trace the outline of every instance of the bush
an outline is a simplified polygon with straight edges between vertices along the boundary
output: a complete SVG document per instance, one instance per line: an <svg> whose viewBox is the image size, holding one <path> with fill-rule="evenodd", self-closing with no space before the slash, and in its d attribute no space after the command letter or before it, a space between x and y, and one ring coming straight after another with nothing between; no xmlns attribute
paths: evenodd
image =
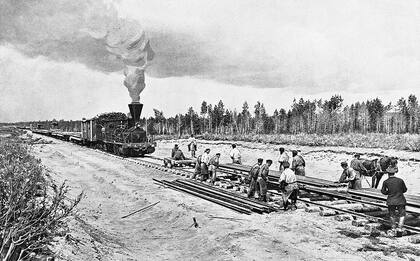
<svg viewBox="0 0 420 261"><path fill-rule="evenodd" d="M66 227L65 220L71 213L74 208L79 202L83 194L80 194L76 199L69 201L66 196L67 192L67 187L64 183L58 186L50 182L47 178L47 173L40 160L30 155L28 147L17 140L9 139L0 141L0 248L0 258L3 260L12 260L29 259L35 255L45 254L49 254L48 246L52 242L54 237L61 235Z"/></svg>

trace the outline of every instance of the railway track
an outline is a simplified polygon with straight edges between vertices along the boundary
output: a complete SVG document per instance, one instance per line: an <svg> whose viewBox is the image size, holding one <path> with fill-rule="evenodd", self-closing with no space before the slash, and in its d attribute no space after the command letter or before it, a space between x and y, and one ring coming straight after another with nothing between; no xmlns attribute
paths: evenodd
<svg viewBox="0 0 420 261"><path fill-rule="evenodd" d="M333 216L337 221L350 222L356 226L364 226L368 231L377 233L386 230L389 226L389 221L384 218L387 213L383 199L374 195L370 198L363 194L353 195L344 194L330 190L333 182L316 179L314 183L310 184L311 178L308 177L300 182L300 190L304 193L300 193L298 200L305 211L314 213L324 217L329 217ZM115 155L111 153L96 149L93 149L100 153L145 167L163 171L180 177L173 182L165 180L153 180L160 185L193 195L213 202L241 213L248 214L252 212L261 213L270 213L257 208L248 208L247 204L253 205L253 201L244 197L248 186L241 184L240 179L246 176L246 168L235 166L231 167L229 164L225 164L219 169L220 181L216 182L214 186L193 180L193 169L170 168L163 166L163 158L150 155L140 158L128 158ZM278 186L277 178L274 174L269 177L269 185L273 188L269 190L269 198L273 200L266 205L273 211L282 211L281 194L274 189ZM407 235L420 234L420 210L418 211L408 211L409 217L404 227L406 232L403 236ZM217 190L229 191L228 199L214 196L221 192ZM240 205L234 198L240 199Z"/></svg>

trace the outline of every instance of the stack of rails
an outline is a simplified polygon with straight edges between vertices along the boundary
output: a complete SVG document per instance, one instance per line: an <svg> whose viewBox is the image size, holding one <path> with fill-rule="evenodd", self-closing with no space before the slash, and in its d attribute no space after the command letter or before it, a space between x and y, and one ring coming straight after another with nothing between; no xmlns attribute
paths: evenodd
<svg viewBox="0 0 420 261"><path fill-rule="evenodd" d="M199 182L188 180L183 180L179 179L171 182L170 181L153 179L156 183L162 184L170 188L193 195L228 208L240 213L245 214L250 214L253 212L261 214L264 213L269 213L277 209L263 202L259 202L242 196L237 194L210 186Z"/></svg>
<svg viewBox="0 0 420 261"><path fill-rule="evenodd" d="M341 187L344 185L335 183L331 181L312 177L302 176L297 176L297 180L298 184L316 186L316 187L333 188ZM252 166L229 163L230 164L220 164L219 168L222 171L234 175L247 175L249 172ZM280 175L279 171L270 170L270 173L268 177L269 182L273 184L278 184L278 180Z"/></svg>
<svg viewBox="0 0 420 261"><path fill-rule="evenodd" d="M366 189L356 190L350 189L349 188L348 193L354 196L362 197L371 199L375 200L386 201L387 197L387 196L382 194L379 190L375 189L372 189L368 188L370 189ZM406 206L416 208L418 208L420 212L420 197L418 196L404 194L405 197L407 202Z"/></svg>

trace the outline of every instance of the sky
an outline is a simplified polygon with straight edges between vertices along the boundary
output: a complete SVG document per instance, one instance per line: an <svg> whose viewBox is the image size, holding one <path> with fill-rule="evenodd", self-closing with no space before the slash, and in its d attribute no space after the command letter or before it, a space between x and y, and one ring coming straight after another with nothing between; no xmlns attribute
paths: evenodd
<svg viewBox="0 0 420 261"><path fill-rule="evenodd" d="M106 51L104 37L109 27L116 19L138 21L144 28L156 54L146 71L146 88L141 94L141 101L144 105L144 116L151 116L154 108L164 111L165 117L186 112L191 105L198 111L202 100L215 105L221 99L228 108L239 110L245 100L252 106L258 101L263 102L270 114L277 108L289 108L294 98L327 99L335 94L342 95L345 104L380 97L385 103L395 102L401 97L420 93L420 1L326 0L315 1L305 0L282 1L234 0L215 1L195 0L41 0L35 1L13 0L0 0L0 122L52 119L77 119L111 111L128 111L129 95L123 83L122 63Z"/></svg>

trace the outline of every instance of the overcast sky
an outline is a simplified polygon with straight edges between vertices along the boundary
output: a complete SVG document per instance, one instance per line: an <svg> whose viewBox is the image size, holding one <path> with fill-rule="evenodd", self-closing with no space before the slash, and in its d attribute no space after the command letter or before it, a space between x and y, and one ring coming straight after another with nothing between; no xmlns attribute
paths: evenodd
<svg viewBox="0 0 420 261"><path fill-rule="evenodd" d="M198 109L203 99L215 105L221 98L229 108L239 108L246 99L252 105L258 100L264 103L270 114L275 108L288 107L294 98L328 98L334 94L341 94L347 103L379 97L388 103L411 93L419 96L420 76L420 1L367 1L308 0L296 1L226 0L220 1L178 0L174 1L152 0L145 1L135 0L106 1L96 0L72 0L46 1L0 0L0 121L51 119L76 119L93 116L104 111L126 111L130 97L122 83L123 77L121 64L107 53L102 40L108 23L117 18L138 20L146 30L156 55L147 70L146 88L140 97L147 115L151 115L153 107L163 111L166 116L186 111L190 105Z"/></svg>

